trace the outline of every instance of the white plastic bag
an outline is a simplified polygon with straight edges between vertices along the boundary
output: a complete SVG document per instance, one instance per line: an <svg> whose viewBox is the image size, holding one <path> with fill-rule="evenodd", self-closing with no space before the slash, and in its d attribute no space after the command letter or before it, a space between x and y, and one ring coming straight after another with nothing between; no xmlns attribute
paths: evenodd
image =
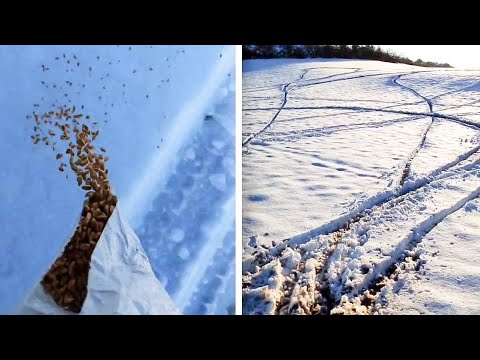
<svg viewBox="0 0 480 360"><path fill-rule="evenodd" d="M130 226L121 218L118 203L103 231L92 255L88 280L88 292L80 314L97 315L117 314L134 315L152 315L181 314L160 282L155 276L148 259L137 236L130 227ZM43 289L39 282L24 301L18 314L57 315L74 315L55 304L53 300Z"/></svg>

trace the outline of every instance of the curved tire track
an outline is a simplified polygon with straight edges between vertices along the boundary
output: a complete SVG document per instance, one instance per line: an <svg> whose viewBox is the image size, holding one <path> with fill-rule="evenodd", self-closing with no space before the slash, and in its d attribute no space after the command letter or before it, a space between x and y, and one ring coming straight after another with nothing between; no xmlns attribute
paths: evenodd
<svg viewBox="0 0 480 360"><path fill-rule="evenodd" d="M361 304L366 296L376 296L378 292L383 286L384 280L389 277L394 273L395 269L399 268L408 256L410 251L414 249L432 230L448 216L461 209L470 201L480 197L480 186L460 199L452 205L441 209L432 214L426 219L410 229L409 233L399 241L397 246L392 252L390 256L383 261L374 265L370 270L361 283L351 289L347 289L342 294L354 296L349 302L359 302L354 300L359 299ZM335 305L326 310L329 312L336 307L341 305L338 298L331 298L329 302L330 306Z"/></svg>
<svg viewBox="0 0 480 360"><path fill-rule="evenodd" d="M431 100L423 96L416 91L398 82L403 73L392 80L395 84L413 93L425 101L429 109L428 113L411 112L355 107L338 107L332 106L291 108L295 109L340 109L362 111L375 111L396 113L422 117L431 117L431 121L422 133L420 142L408 159L396 190L385 192L369 199L370 204L363 206L363 210L356 209L349 213L347 217L342 217L320 227L288 239L262 253L243 270L244 279L257 274L266 266L276 262L276 289L283 289L283 295L276 298L275 314L305 314L330 313L332 309L342 305L337 297L332 295L326 275L328 264L343 236L375 208L383 214L382 205L394 206L404 200L405 196L422 188L434 181L448 178L480 165L480 158L472 164L459 165L480 150L480 145L461 155L455 160L435 170L427 176L414 182L405 183L409 173L412 161L424 145L427 134L436 117L459 123L480 130L480 125L458 117L433 112L433 104ZM480 186L469 193L451 206L435 212L425 220L416 225L406 237L402 239L390 257L378 264L374 265L373 271L369 272L362 283L353 289L346 289L346 293L365 301L364 291L368 293L367 303L378 294L383 279L392 275L393 269L397 269L405 260L408 252L416 247L428 233L434 229L443 219L462 208L467 202L480 196ZM310 240L314 240L321 235L329 236L329 242L321 249L318 262L306 256L307 252L302 252L301 244L307 246ZM281 261L291 261L281 257L287 249L296 250L302 254L290 274L282 274L282 270L278 271ZM260 266L261 269L252 274L248 272L253 269L250 265ZM256 289L267 286L268 280L257 284ZM283 103L281 110L288 109Z"/></svg>
<svg viewBox="0 0 480 360"><path fill-rule="evenodd" d="M284 251L287 247L296 248L300 245L306 243L312 239L321 235L330 235L339 232L343 232L353 224L357 222L367 213L373 209L381 206L387 202L418 190L428 185L435 180L444 179L453 176L462 171L467 171L478 164L480 160L476 160L473 164L469 164L468 160L480 150L480 145L462 154L455 160L433 171L428 175L413 182L409 182L397 187L397 190L390 190L374 195L349 212L321 226L283 240L273 247L265 251L258 252L253 260L244 263L243 274L249 272L257 266L262 266L273 260ZM460 164L465 161L465 165Z"/></svg>
<svg viewBox="0 0 480 360"><path fill-rule="evenodd" d="M432 117L444 119L451 121L479 130L480 128L480 123L475 122L455 116L451 115L447 115L440 113L435 112L431 113L426 113L410 111L394 110L353 106L332 106L314 106L294 107L290 108L288 107L284 107L283 110L317 110L321 109L332 110L351 110L365 112L379 112L408 115L415 116ZM275 108L251 108L247 109L244 109L245 111L250 110L265 111L274 110L278 110Z"/></svg>
<svg viewBox="0 0 480 360"><path fill-rule="evenodd" d="M288 96L289 92L297 88L306 86L307 85L301 86L294 86L298 81L302 81L305 76L309 71L318 68L307 68L296 81L291 82L286 84L282 86L283 96L283 100L281 106L272 118L262 129L255 133L251 135L244 140L241 147L244 147L250 143L253 139L262 133L270 127L284 108L288 100ZM324 79L331 78L337 76L343 75L344 73L340 74L335 74L327 76L320 79ZM354 68L357 69L351 73L356 72L360 70L359 68ZM348 80L348 78L342 80ZM329 81L326 82L335 81L333 80ZM372 76L371 74L367 76Z"/></svg>
<svg viewBox="0 0 480 360"><path fill-rule="evenodd" d="M367 122L337 125L327 126L319 128L315 128L295 131L297 130L285 132L265 132L262 141L285 141L298 139L300 137L314 137L331 134L336 132L368 128L375 128L392 125L404 122L416 121L423 118L423 116L408 116L390 120L386 120L374 122Z"/></svg>
<svg viewBox="0 0 480 360"><path fill-rule="evenodd" d="M352 288L342 286L335 294L331 294L330 264L335 253L344 236L351 232L355 233L359 239L377 224L375 220L396 211L397 206L411 207L411 193L419 190L424 186L419 186L399 192L397 195L378 205L371 207L341 228L321 238L311 237L302 242L303 246L296 244L288 244L280 253L275 256L273 263L259 264L260 268L253 274L244 274L244 282L251 277L266 276L261 283L256 284L255 288L259 290L268 286L271 278L269 273L264 273L265 267L276 267L276 274L283 274L272 281L277 282L277 290L282 289L282 296L276 298L276 308L275 313L288 314L330 314L332 310L342 305L338 292L342 295L349 294L360 301L368 300L367 296L373 298L381 287L379 278L390 276L396 268L400 266L413 248L443 219L464 206L469 201L480 196L480 187L475 188L452 204L435 211L425 219L415 225L399 243L388 258L368 269L367 274L361 283ZM472 185L480 168L480 157L477 160L458 169L450 175L461 180L465 174L470 172ZM292 258L287 256L294 253L302 256L292 265L288 265ZM448 179L448 174L440 174L430 181ZM446 182L442 187L445 194L453 190ZM429 188L432 196L436 196L435 186ZM343 271L334 277L343 279ZM244 297L248 299L248 290L244 289ZM414 206L411 211L415 212L419 209ZM376 212L375 216L370 219L370 214ZM347 261L351 255L345 255ZM476 152L471 151L470 157Z"/></svg>

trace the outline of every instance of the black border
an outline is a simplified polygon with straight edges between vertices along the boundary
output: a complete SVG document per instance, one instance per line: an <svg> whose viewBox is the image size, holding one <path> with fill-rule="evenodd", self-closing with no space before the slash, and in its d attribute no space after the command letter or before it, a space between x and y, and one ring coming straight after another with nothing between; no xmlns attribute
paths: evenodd
<svg viewBox="0 0 480 360"><path fill-rule="evenodd" d="M103 9L99 1L92 3L71 3L53 4L49 8L47 3L15 3L5 12L4 21L0 22L0 43L7 44L207 44L370 44L436 44L449 43L466 44L478 42L478 14L472 7L454 3L426 3L423 8L421 3L363 2L263 2L247 3L243 2L215 3L196 2L144 3L139 2L106 4Z"/></svg>
<svg viewBox="0 0 480 360"><path fill-rule="evenodd" d="M24 349L32 350L35 356L46 355L70 357L83 351L94 357L100 355L102 348L108 351L109 359L115 351L123 356L129 351L137 357L142 353L154 354L158 357L183 356L219 355L225 358L240 356L247 359L271 359L277 354L284 358L291 356L302 359L310 355L318 357L387 358L417 358L424 354L427 359L449 357L464 358L476 350L478 317L474 316L233 316L0 316L0 324L3 330L2 338L3 350L8 357L7 345L14 345L15 354Z"/></svg>

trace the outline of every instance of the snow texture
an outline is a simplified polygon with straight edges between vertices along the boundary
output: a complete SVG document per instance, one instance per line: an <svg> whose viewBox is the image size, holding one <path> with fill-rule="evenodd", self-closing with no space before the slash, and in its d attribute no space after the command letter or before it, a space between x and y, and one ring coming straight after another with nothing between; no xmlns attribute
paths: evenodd
<svg viewBox="0 0 480 360"><path fill-rule="evenodd" d="M327 314L480 313L478 249L475 245L480 219L477 209L480 192L480 119L478 115L480 71L445 70L373 61L272 59L243 61L243 314Z"/></svg>

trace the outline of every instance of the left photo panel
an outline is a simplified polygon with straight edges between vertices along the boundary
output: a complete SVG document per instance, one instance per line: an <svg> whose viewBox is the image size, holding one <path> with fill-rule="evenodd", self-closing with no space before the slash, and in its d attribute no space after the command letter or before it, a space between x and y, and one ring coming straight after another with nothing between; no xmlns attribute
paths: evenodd
<svg viewBox="0 0 480 360"><path fill-rule="evenodd" d="M158 315L162 314L211 315L235 314L235 84L236 46L163 46L159 45L23 46L0 46L0 165L0 314L36 314L40 315L113 314Z"/></svg>

